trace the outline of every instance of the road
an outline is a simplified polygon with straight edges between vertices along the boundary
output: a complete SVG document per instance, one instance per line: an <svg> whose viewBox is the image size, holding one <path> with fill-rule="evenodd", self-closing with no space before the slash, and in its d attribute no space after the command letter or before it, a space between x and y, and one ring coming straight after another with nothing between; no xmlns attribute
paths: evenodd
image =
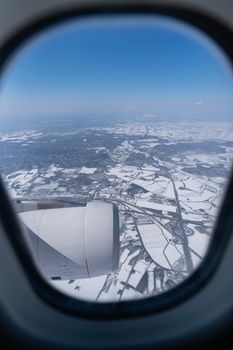
<svg viewBox="0 0 233 350"><path fill-rule="evenodd" d="M191 253L189 246L188 240L187 236L185 232L183 219L182 218L182 214L177 190L173 179L171 175L169 174L168 174L173 186L174 192L175 197L177 206L179 220L181 231L181 235L183 242L183 248L186 262L187 272L189 272L189 273L193 271L193 263Z"/></svg>

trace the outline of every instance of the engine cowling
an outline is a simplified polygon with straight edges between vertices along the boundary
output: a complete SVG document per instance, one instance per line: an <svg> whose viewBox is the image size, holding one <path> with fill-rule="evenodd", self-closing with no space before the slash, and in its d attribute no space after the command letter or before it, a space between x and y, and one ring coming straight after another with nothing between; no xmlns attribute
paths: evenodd
<svg viewBox="0 0 233 350"><path fill-rule="evenodd" d="M25 233L34 254L34 257L43 275L50 279L77 279L93 277L103 275L114 271L118 268L119 256L119 215L117 205L99 201L92 201L82 206L33 210L21 212L19 215L23 225Z"/></svg>

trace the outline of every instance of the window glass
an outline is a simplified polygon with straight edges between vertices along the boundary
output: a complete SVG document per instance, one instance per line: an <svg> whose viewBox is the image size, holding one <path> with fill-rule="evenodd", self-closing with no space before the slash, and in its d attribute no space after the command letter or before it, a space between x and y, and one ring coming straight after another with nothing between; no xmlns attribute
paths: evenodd
<svg viewBox="0 0 233 350"><path fill-rule="evenodd" d="M0 94L0 169L35 261L46 280L61 291L78 298L100 302L128 300L149 297L163 293L180 284L197 268L207 253L218 211L230 172L233 154L233 82L230 64L222 51L209 37L187 24L161 16L126 16L95 17L69 21L43 31L26 42L15 54L2 78Z"/></svg>

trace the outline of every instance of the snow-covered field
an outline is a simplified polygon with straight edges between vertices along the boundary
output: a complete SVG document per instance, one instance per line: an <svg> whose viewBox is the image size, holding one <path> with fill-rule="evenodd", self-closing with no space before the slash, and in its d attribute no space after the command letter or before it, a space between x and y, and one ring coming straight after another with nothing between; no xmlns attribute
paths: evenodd
<svg viewBox="0 0 233 350"><path fill-rule="evenodd" d="M18 161L18 170L2 174L13 197L32 198L75 198L82 201L101 199L117 204L120 212L120 256L119 269L111 274L95 278L70 281L53 281L52 284L63 292L76 297L90 300L107 301L140 298L165 292L183 281L193 269L199 265L206 254L211 240L215 219L223 197L233 158L233 123L193 122L139 123L135 122L108 127L87 128L83 131L65 132L57 132L44 134L35 130L11 133L0 135L0 145L4 146L3 151L11 150L6 162L10 162L13 152L12 144L27 149L40 143L41 138L45 136L56 146L57 139L61 142L62 138L78 135L82 142L82 151L93 152L99 163L72 163L72 159L67 163L58 156L42 167L43 159L51 159L49 153L44 155L28 169L23 162ZM98 144L89 144L88 139L92 134L99 137ZM100 143L101 135L109 136L108 142ZM101 158L103 154L109 159L109 163L103 165ZM111 143L112 138L116 144L114 148ZM188 269L187 259L190 259Z"/></svg>

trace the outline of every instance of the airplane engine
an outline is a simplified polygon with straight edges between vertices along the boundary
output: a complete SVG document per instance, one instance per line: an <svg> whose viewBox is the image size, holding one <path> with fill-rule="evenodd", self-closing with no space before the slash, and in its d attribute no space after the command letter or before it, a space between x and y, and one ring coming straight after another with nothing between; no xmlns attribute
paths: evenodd
<svg viewBox="0 0 233 350"><path fill-rule="evenodd" d="M83 206L55 208L24 211L19 213L25 233L34 254L34 257L43 275L47 278L55 280L61 279L63 280L87 278L106 274L116 270L118 268L119 254L119 217L117 205L98 201L92 201Z"/></svg>

